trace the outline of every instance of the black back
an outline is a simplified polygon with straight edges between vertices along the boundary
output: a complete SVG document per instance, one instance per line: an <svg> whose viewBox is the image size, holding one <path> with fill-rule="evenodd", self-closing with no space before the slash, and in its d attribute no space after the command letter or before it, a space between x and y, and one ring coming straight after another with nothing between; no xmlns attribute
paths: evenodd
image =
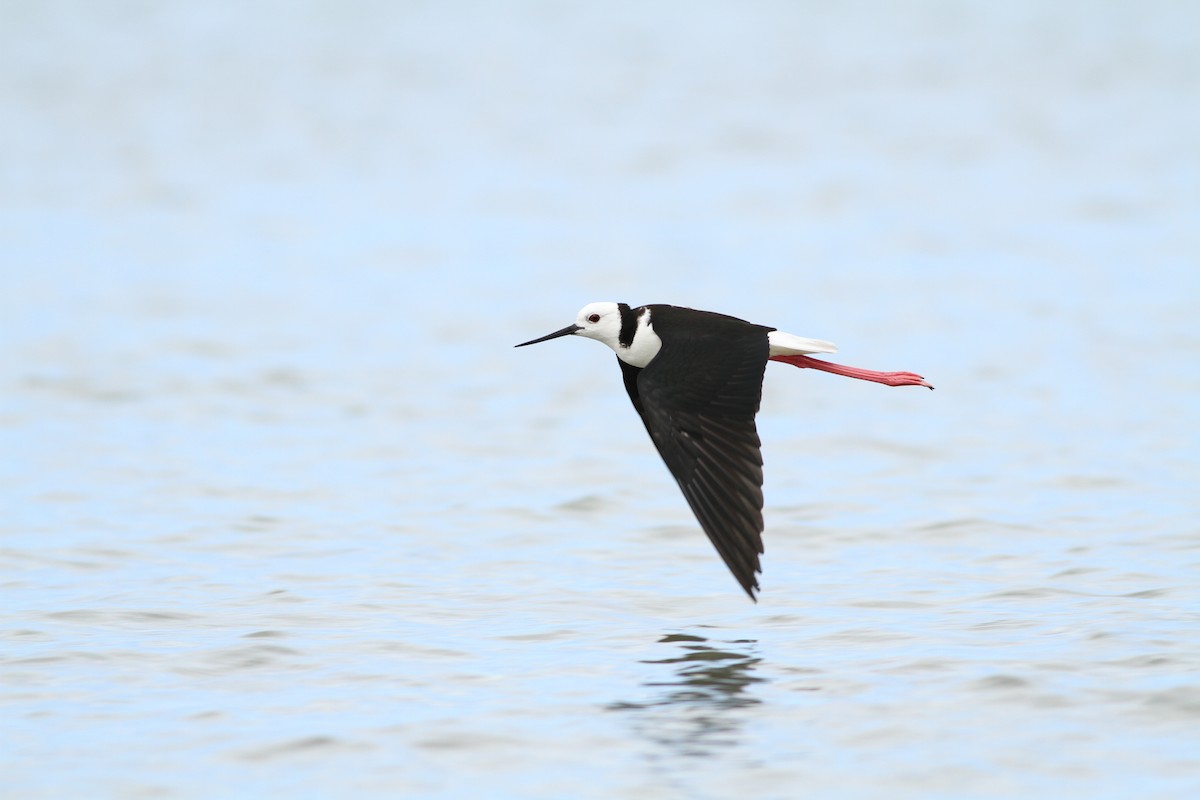
<svg viewBox="0 0 1200 800"><path fill-rule="evenodd" d="M761 572L763 506L761 444L755 424L769 348L767 333L772 329L727 316L666 305L650 305L651 325L663 342L661 352L643 369L620 362L626 389L647 430L702 527L741 586L753 598L758 586L755 573Z"/></svg>

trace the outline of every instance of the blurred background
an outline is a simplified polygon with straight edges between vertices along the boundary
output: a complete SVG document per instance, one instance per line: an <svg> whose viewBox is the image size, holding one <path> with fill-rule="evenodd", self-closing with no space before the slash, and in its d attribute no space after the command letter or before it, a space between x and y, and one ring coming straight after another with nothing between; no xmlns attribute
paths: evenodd
<svg viewBox="0 0 1200 800"><path fill-rule="evenodd" d="M23 797L62 796L86 785L114 796L374 792L469 796L486 779L499 796L717 797L732 787L787 798L801 785L823 794L911 796L1178 796L1197 785L1197 480L1200 476L1200 7L1184 3L732 3L0 2L0 442L3 699L15 738L2 758L8 787ZM761 604L740 598L643 434L606 348L569 339L514 352L511 345L560 328L591 300L691 305L839 343L842 364L922 372L938 391L891 389L772 365L760 420L767 466L767 550Z"/></svg>

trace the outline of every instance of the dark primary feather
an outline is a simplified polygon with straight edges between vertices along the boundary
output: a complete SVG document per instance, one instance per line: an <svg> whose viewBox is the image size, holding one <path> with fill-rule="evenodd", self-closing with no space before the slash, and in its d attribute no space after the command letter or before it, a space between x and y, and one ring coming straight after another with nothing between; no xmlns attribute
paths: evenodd
<svg viewBox="0 0 1200 800"><path fill-rule="evenodd" d="M640 369L621 362L626 389L657 448L702 527L741 586L754 599L762 551L762 471L761 444L755 425L769 345L766 334L772 329L721 315L670 306L652 305L651 322L664 346L647 367ZM687 356L702 356L699 369Z"/></svg>

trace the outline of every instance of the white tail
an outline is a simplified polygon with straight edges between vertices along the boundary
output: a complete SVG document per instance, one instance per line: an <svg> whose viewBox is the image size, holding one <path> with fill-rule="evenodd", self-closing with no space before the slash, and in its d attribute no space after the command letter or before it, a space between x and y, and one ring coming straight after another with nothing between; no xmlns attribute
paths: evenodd
<svg viewBox="0 0 1200 800"><path fill-rule="evenodd" d="M769 356L786 355L800 355L818 353L837 353L837 346L831 342L792 335L781 331L776 330L768 332L769 350Z"/></svg>

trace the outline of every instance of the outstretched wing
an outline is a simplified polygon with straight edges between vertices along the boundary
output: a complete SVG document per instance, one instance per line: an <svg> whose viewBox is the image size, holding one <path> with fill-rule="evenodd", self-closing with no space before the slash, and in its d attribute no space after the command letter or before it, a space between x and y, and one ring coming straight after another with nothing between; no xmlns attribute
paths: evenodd
<svg viewBox="0 0 1200 800"><path fill-rule="evenodd" d="M768 356L767 329L746 328L744 323L729 330L718 330L700 340L688 339L686 353L694 357L700 347L704 362L699 368L685 355L685 348L664 336L662 349L646 368L640 370L622 363L627 390L662 458L677 481L696 518L743 589L754 599L758 585L755 573L761 572L763 508L761 444L754 420L760 404L762 380Z"/></svg>

